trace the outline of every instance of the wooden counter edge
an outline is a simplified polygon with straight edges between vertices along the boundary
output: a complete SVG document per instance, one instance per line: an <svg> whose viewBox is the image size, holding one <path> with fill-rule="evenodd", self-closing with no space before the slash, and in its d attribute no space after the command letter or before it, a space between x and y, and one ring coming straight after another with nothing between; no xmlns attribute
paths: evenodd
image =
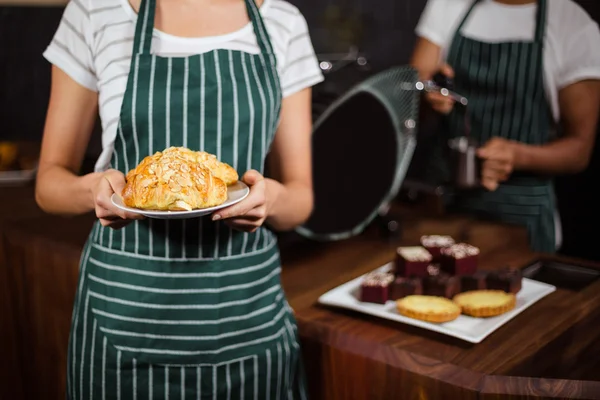
<svg viewBox="0 0 600 400"><path fill-rule="evenodd" d="M489 375L470 370L465 368L401 349L389 348L383 349L379 346L348 334L344 335L343 340L328 334L329 329L326 324L303 320L301 316L297 317L301 338L318 342L322 345L334 347L338 350L359 356L363 358L383 364L395 370L401 371L418 376L425 380L420 382L426 386L428 380L442 382L457 389L479 393L479 399L486 400L511 398L509 399L600 399L600 382L575 380Z"/></svg>
<svg viewBox="0 0 600 400"><path fill-rule="evenodd" d="M485 400L499 399L513 398L559 399L600 399L600 382L572 380L520 377L501 376L484 376L482 382L480 394L480 399Z"/></svg>
<svg viewBox="0 0 600 400"><path fill-rule="evenodd" d="M391 347L385 348L385 352L378 344L374 345L364 340L349 334L344 335L343 341L339 340L328 333L329 329L326 324L311 321L307 321L300 316L296 316L301 337L306 337L325 345L334 347L340 350L391 366L394 369L401 370L434 380L440 381L455 387L471 391L479 391L485 374L476 372L448 363L408 351Z"/></svg>

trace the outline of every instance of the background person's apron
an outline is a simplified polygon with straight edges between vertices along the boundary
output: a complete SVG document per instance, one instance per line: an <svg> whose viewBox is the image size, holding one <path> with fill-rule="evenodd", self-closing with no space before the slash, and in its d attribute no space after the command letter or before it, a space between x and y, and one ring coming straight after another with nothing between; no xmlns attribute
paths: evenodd
<svg viewBox="0 0 600 400"><path fill-rule="evenodd" d="M264 227L254 233L242 233L207 218L186 220L147 220L135 222L119 232L96 224L84 249L69 346L68 393L70 399L216 399L235 398L258 399L305 398L295 321L280 285L280 263L276 236ZM281 92L272 45L254 0L245 0L260 49L259 55L229 50L218 50L188 57L165 58L150 54L156 0L143 0L136 25L133 55L111 167L126 173L146 156L170 146L181 146L208 151L231 165L242 174L251 168L261 171L279 120Z"/></svg>
<svg viewBox="0 0 600 400"><path fill-rule="evenodd" d="M463 36L461 30L480 0L476 0L459 25L449 51L447 62L455 70L455 87L457 92L466 96L469 100L468 112L471 125L471 135L483 146L490 138L499 137L538 146L549 141L551 136L552 120L548 102L545 96L544 85L543 52L547 10L546 0L538 0L535 36L533 42L514 42L486 43ZM538 252L555 252L555 203L552 179L530 173L517 171L493 193L483 189L461 192L456 199L456 207L462 210L511 223L527 226L531 248ZM460 136L465 134L465 108L456 106L451 114L449 123L451 136Z"/></svg>

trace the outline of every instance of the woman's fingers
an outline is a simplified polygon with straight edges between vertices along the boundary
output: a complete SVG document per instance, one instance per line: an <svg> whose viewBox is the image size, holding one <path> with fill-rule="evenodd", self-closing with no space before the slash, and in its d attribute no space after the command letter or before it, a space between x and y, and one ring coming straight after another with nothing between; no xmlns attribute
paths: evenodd
<svg viewBox="0 0 600 400"><path fill-rule="evenodd" d="M454 106L454 100L447 96L445 96L440 93L434 92L429 92L426 97L428 101L431 105L434 110L441 113L446 114L452 110Z"/></svg>
<svg viewBox="0 0 600 400"><path fill-rule="evenodd" d="M264 206L266 200L264 186L264 180L257 180L256 183L250 187L250 194L242 201L234 205L218 211L213 215L212 219L215 220L233 218L233 217L246 215L251 211L257 208Z"/></svg>
<svg viewBox="0 0 600 400"><path fill-rule="evenodd" d="M261 226L266 218L266 206L263 205L253 208L247 212L243 215L230 218L224 221L229 227L239 230L249 232L253 232Z"/></svg>
<svg viewBox="0 0 600 400"><path fill-rule="evenodd" d="M227 219L240 216L243 216L247 214L255 208L260 206L264 204L264 197L259 194L252 194L252 191L245 199L238 203L230 207L221 210L217 212L213 215L212 220L214 221L222 219Z"/></svg>
<svg viewBox="0 0 600 400"><path fill-rule="evenodd" d="M481 182L484 187L490 191L494 191L498 188L499 184L498 181L493 179L483 177Z"/></svg>
<svg viewBox="0 0 600 400"><path fill-rule="evenodd" d="M453 68L448 64L447 63L443 63L440 67L440 68L439 72L445 76L449 78L453 79L455 75Z"/></svg>
<svg viewBox="0 0 600 400"><path fill-rule="evenodd" d="M122 228L132 220L139 219L145 218L141 214L127 212L118 208L112 203L111 198L114 193L120 194L125 184L125 177L120 171L112 170L108 170L100 180L95 190L95 211L98 218L103 226L109 226L116 229Z"/></svg>
<svg viewBox="0 0 600 400"><path fill-rule="evenodd" d="M435 92L431 92L426 95L431 104L442 105L453 105L454 101L453 99L447 96L445 96L440 93Z"/></svg>
<svg viewBox="0 0 600 400"><path fill-rule="evenodd" d="M112 169L107 171L104 175L105 180L108 182L113 192L116 193L121 194L125 186L126 182L125 177L123 173L117 170Z"/></svg>
<svg viewBox="0 0 600 400"><path fill-rule="evenodd" d="M110 170L105 173L104 178L109 187L104 193L103 203L105 208L112 211L117 215L124 219L142 219L144 218L141 214L127 212L113 205L111 199L113 192L120 196L126 184L125 176L120 171L114 170Z"/></svg>
<svg viewBox="0 0 600 400"><path fill-rule="evenodd" d="M499 160L485 160L483 164L482 175L490 177L499 181L506 181L512 172L512 169L510 164L506 162Z"/></svg>
<svg viewBox="0 0 600 400"><path fill-rule="evenodd" d="M214 221L223 219L226 224L234 229L249 232L254 232L263 224L267 216L266 197L266 187L264 177L257 170L249 170L243 176L241 180L250 187L250 193L244 200L230 207L218 211L213 214L212 219Z"/></svg>
<svg viewBox="0 0 600 400"><path fill-rule="evenodd" d="M253 170L248 170L244 175L241 180L249 186L253 186L264 179L263 175L258 172L259 171Z"/></svg>

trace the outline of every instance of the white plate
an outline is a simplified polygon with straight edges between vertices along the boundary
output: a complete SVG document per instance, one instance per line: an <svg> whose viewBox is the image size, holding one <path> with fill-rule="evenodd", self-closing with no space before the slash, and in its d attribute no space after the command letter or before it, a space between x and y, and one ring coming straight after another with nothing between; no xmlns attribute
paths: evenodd
<svg viewBox="0 0 600 400"><path fill-rule="evenodd" d="M325 305L344 308L426 329L458 338L473 343L478 343L530 306L539 300L556 290L554 286L524 278L521 291L517 295L517 303L515 308L509 312L496 317L486 318L476 318L462 315L453 321L440 324L436 324L405 317L397 312L395 302L389 301L384 305L358 301L360 286L363 275L330 291L320 297L319 302ZM391 268L391 263L380 268L381 270Z"/></svg>
<svg viewBox="0 0 600 400"><path fill-rule="evenodd" d="M0 172L0 185L18 185L27 183L33 181L37 172L37 168L29 170L9 171L4 171Z"/></svg>
<svg viewBox="0 0 600 400"><path fill-rule="evenodd" d="M126 211L143 215L149 218L160 219L186 219L199 217L207 215L219 210L235 204L241 201L249 195L249 187L244 183L239 181L232 185L228 186L227 194L228 194L227 200L221 205L213 207L188 211L158 211L142 210L128 207L124 205L121 197L116 194L112 195L111 200L114 205L119 208Z"/></svg>

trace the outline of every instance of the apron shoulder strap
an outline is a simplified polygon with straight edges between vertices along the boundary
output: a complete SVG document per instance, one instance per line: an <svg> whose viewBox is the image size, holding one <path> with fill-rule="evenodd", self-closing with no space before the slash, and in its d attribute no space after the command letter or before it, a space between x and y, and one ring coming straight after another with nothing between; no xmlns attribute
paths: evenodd
<svg viewBox="0 0 600 400"><path fill-rule="evenodd" d="M256 4L255 0L245 0L246 5L248 14L253 26L254 31L261 53L269 55L274 55L273 47L267 30L264 21ZM276 62L276 58L272 56L273 62Z"/></svg>
<svg viewBox="0 0 600 400"><path fill-rule="evenodd" d="M135 31L133 53L136 54L150 54L154 25L156 2L156 0L142 0L138 14Z"/></svg>
<svg viewBox="0 0 600 400"><path fill-rule="evenodd" d="M543 44L544 41L547 22L547 10L548 6L546 0L538 0L537 13L536 20L536 24L535 41Z"/></svg>
<svg viewBox="0 0 600 400"><path fill-rule="evenodd" d="M461 21L458 27L455 32L455 37L458 33L459 34L472 12L476 6L480 1L481 0L474 0L467 12Z"/></svg>

